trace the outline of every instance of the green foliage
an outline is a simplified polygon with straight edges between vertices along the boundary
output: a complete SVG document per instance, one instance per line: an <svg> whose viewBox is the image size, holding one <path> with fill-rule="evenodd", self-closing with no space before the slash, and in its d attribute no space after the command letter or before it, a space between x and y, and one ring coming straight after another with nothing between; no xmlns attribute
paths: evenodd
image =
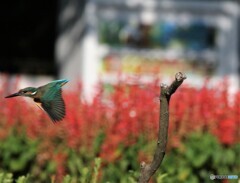
<svg viewBox="0 0 240 183"><path fill-rule="evenodd" d="M167 183L176 182L197 183L204 182L209 183L213 181L209 179L210 174L219 175L239 175L240 170L240 166L237 162L240 153L239 144L237 144L231 148L228 148L220 145L220 144L215 137L209 134L205 133L196 133L190 135L186 140L182 148L177 149L173 150L167 154L164 160L160 171L161 173L165 172L168 173L168 177L163 181Z"/></svg>
<svg viewBox="0 0 240 183"><path fill-rule="evenodd" d="M105 182L109 182L114 183L116 182L123 183L127 182L132 183L136 183L139 176L140 164L138 157L139 152L143 151L145 148L145 146L148 146L148 142L144 138L143 136L140 136L138 142L138 143L132 145L127 147L122 144L120 144L118 150L117 148L116 153L122 158L120 158L116 161L110 163L104 168L102 181Z"/></svg>
<svg viewBox="0 0 240 183"><path fill-rule="evenodd" d="M184 182L189 183L213 182L209 179L210 174L219 175L239 175L240 171L240 166L237 162L240 158L240 144L229 146L222 146L219 142L213 135L206 133L193 133L186 137L183 145L178 148L171 149L166 155L160 168L153 177L153 182L160 183ZM67 157L64 166L66 169L66 174L62 179L62 183L91 183L104 182L113 183L117 182L122 183L136 183L139 175L140 165L139 153L143 153L147 157L151 157L155 147L155 142L148 142L144 137L140 137L137 143L127 146L120 143L115 152L119 157L112 162L107 162L106 160L96 157L102 145L104 134L99 134L96 139L91 151L85 147L80 147L78 151L69 148L64 151ZM36 182L34 171L36 171L36 161L38 142L28 139L23 135L17 135L13 133L0 144L0 162L1 166L0 183L13 183L11 182L23 183ZM56 162L50 160L47 164L39 169L41 175L37 182L50 182L52 176L56 171ZM21 165L15 165L19 163Z"/></svg>
<svg viewBox="0 0 240 183"><path fill-rule="evenodd" d="M73 151L75 150L70 149L68 153L67 168L68 166L69 175L71 175L71 181L76 182L79 180L81 182L89 182L89 181L91 177L90 173L90 169L89 164L86 164L86 162L91 162L94 157L90 154L92 153L88 153L86 149L82 148L79 152ZM69 179L68 177L67 179Z"/></svg>
<svg viewBox="0 0 240 183"><path fill-rule="evenodd" d="M29 178L28 174L27 176L21 176L16 179L16 181L14 181L13 176L13 174L11 173L0 173L0 183L14 183L12 182L21 183L29 183L30 181L29 182Z"/></svg>
<svg viewBox="0 0 240 183"><path fill-rule="evenodd" d="M74 182L74 180L70 175L66 175L63 179L63 183L70 183Z"/></svg>
<svg viewBox="0 0 240 183"><path fill-rule="evenodd" d="M101 147L104 141L105 137L105 133L104 132L100 132L96 138L93 144L93 151L95 154L96 155L100 153Z"/></svg>
<svg viewBox="0 0 240 183"><path fill-rule="evenodd" d="M27 139L25 135L17 135L15 130L13 130L10 136L0 143L0 158L1 166L0 168L4 170L10 170L14 172L20 172L24 174L26 174L29 172L31 164L35 158L37 151L37 142L29 139ZM25 170L24 172L22 171Z"/></svg>
<svg viewBox="0 0 240 183"><path fill-rule="evenodd" d="M13 177L12 179L13 175L10 173L0 173L0 183L12 183L13 181Z"/></svg>
<svg viewBox="0 0 240 183"><path fill-rule="evenodd" d="M99 170L101 163L101 159L99 158L95 158L94 162L94 166L92 170L89 170L91 169L86 167L80 172L81 174L81 176L77 177L78 176L69 175L69 174L64 177L63 179L63 183L79 183L77 182L82 183L82 182L85 183L96 183L98 182L98 178Z"/></svg>
<svg viewBox="0 0 240 183"><path fill-rule="evenodd" d="M30 176L28 175L26 176L20 176L16 181L16 183L30 183Z"/></svg>
<svg viewBox="0 0 240 183"><path fill-rule="evenodd" d="M95 183L97 183L97 178L99 173L99 169L101 164L101 159L100 158L96 158L95 160L94 173L93 171L92 181L90 182Z"/></svg>

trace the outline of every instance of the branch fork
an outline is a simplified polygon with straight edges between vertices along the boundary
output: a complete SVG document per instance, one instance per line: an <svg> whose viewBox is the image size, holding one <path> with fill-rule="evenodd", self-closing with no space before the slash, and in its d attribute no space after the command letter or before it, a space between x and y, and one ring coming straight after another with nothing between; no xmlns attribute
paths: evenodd
<svg viewBox="0 0 240 183"><path fill-rule="evenodd" d="M181 72L177 72L175 76L175 79L170 86L169 86L165 84L161 84L161 90L159 100L160 98L160 109L159 128L157 146L155 150L154 155L152 162L148 164L144 162L141 162L140 168L141 170L139 179L138 183L147 183L160 166L165 155L167 142L168 133L169 115L169 102L172 94L176 93L175 92L182 83L187 78L185 74Z"/></svg>

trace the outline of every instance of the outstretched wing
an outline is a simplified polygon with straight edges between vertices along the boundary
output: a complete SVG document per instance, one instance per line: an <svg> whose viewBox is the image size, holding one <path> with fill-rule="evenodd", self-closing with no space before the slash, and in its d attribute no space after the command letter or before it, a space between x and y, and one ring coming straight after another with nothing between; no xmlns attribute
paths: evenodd
<svg viewBox="0 0 240 183"><path fill-rule="evenodd" d="M65 105L64 101L62 97L62 93L61 88L60 86L56 88L56 85L54 89L50 89L46 91L41 99L41 106L47 113L51 119L54 123L59 121L63 119L65 115Z"/></svg>

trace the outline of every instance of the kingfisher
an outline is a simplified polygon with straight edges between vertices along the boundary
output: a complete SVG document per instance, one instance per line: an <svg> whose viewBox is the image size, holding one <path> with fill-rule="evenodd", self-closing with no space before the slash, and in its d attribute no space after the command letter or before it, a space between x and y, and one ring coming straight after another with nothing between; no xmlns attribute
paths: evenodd
<svg viewBox="0 0 240 183"><path fill-rule="evenodd" d="M62 97L62 91L61 87L66 84L69 80L65 79L60 79L62 80L56 80L51 82L47 84L36 88L34 87L27 87L19 90L18 92L5 97L6 98L8 98L20 96L29 97L33 99L33 100L38 106L39 107L46 112L52 121L54 123L55 123L62 120L65 116L65 105L64 101Z"/></svg>

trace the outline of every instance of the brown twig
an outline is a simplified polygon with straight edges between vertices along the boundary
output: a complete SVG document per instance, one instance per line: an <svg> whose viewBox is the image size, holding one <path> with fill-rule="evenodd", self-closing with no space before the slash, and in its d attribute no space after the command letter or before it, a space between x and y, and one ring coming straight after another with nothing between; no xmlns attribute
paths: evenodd
<svg viewBox="0 0 240 183"><path fill-rule="evenodd" d="M147 183L160 166L165 154L167 142L168 133L169 115L169 103L171 96L183 82L186 78L186 75L180 72L179 72L175 74L175 79L169 87L165 84L161 84L160 103L160 109L159 128L157 145L152 162L148 164L144 162L141 163L141 170L139 179L139 183Z"/></svg>

